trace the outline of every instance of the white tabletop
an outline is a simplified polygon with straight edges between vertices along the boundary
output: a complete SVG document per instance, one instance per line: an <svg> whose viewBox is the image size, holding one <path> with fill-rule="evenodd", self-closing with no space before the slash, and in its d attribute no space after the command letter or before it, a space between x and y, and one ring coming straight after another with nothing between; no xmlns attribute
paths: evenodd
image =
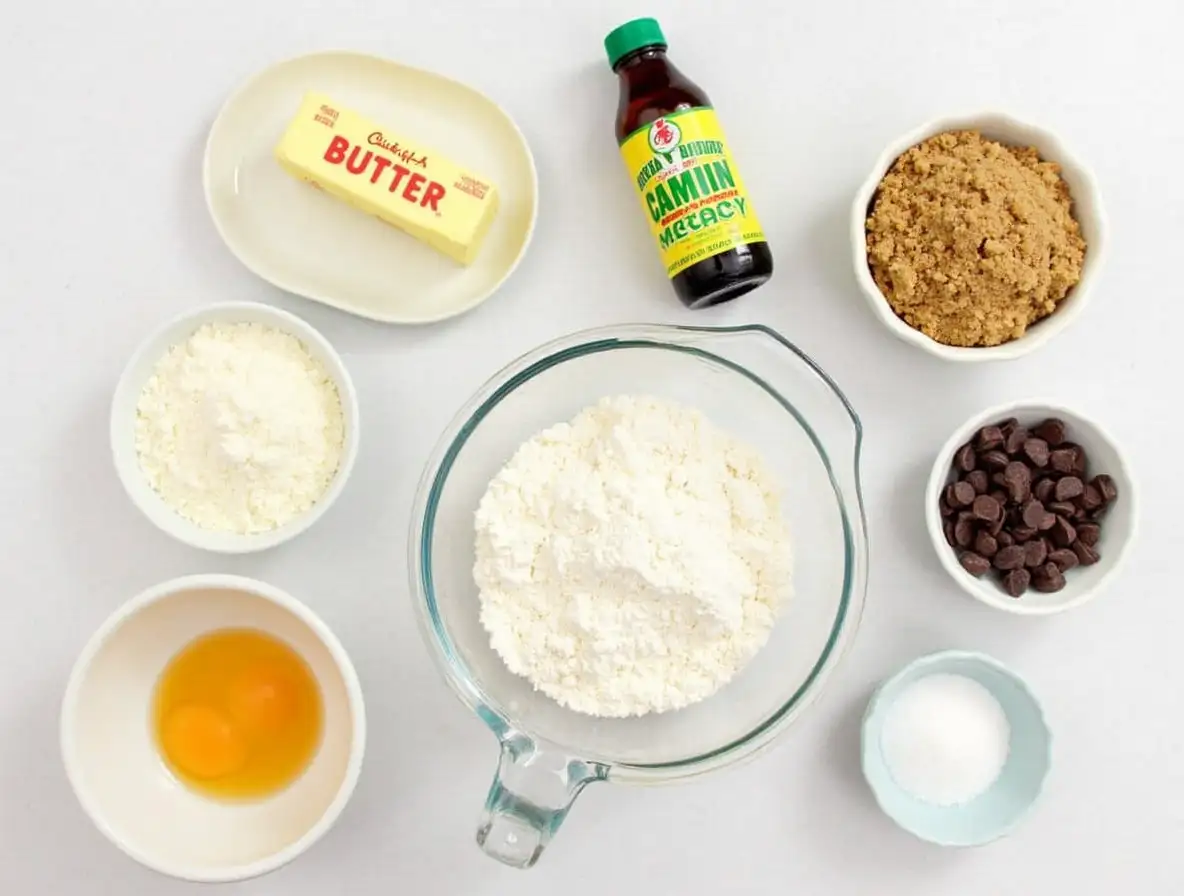
<svg viewBox="0 0 1184 896"><path fill-rule="evenodd" d="M1078 0L735 2L466 3L341 0L333 4L221 0L178 4L16 4L0 26L0 75L7 88L0 131L0 374L7 395L0 484L3 618L0 622L0 894L185 894L196 887L158 877L123 857L89 824L69 791L58 758L56 713L69 666L90 633L119 603L154 581L201 570L251 574L288 589L323 615L353 655L365 689L372 728L360 787L337 827L307 855L272 876L226 888L245 895L778 893L820 894L1179 893L1184 885L1184 737L1178 658L1184 606L1170 562L1181 541L1180 412L1169 392L1184 371L1180 184L1183 6ZM680 787L641 790L601 785L588 790L537 869L520 874L483 857L473 842L474 823L494 764L495 741L439 681L415 630L403 556L412 491L431 445L456 408L497 367L544 340L579 328L633 320L770 324L816 357L846 391L866 424L866 490L873 543L868 608L854 648L823 697L772 752L744 767ZM435 69L485 89L519 121L537 155L542 197L539 230L526 261L500 294L465 318L419 330L378 326L283 294L251 276L220 243L203 206L199 167L206 130L230 89L261 68L300 51L358 48ZM949 367L891 338L861 302L850 269L846 224L850 197L884 142L932 116L996 105L1058 131L1095 168L1112 223L1111 255L1090 309L1070 332L1030 358L987 369ZM107 405L121 366L147 331L184 308L226 298L271 301L313 321L343 353L359 388L366 433L354 480L332 512L306 537L262 556L224 559L175 545L136 512L117 485L106 443ZM1102 418L1125 445L1143 485L1142 539L1120 581L1096 604L1049 620L1014 618L974 603L951 586L929 547L921 519L921 484L935 450L953 427L985 404L1036 394L1058 398ZM1042 807L1015 836L979 851L943 851L910 838L877 813L857 770L857 723L873 684L915 655L949 646L982 649L1015 666L1042 696L1057 736L1054 772ZM771 241L778 268L772 284L720 310L685 312L668 291L611 137L617 86L600 50L603 35L622 20L651 12L666 25L673 58L713 94Z"/></svg>

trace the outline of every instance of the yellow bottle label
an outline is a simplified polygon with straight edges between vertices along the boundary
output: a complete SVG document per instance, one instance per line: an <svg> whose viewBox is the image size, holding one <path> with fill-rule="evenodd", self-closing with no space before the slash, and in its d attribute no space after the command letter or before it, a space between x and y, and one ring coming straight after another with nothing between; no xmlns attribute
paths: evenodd
<svg viewBox="0 0 1184 896"><path fill-rule="evenodd" d="M766 241L730 152L713 109L703 107L672 113L633 132L621 142L620 151L637 188L666 269L671 278L698 261L746 244Z"/></svg>

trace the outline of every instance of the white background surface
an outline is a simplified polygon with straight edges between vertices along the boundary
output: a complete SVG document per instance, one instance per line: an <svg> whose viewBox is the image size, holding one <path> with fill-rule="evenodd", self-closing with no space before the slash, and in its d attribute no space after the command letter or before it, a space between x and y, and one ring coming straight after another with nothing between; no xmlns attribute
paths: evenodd
<svg viewBox="0 0 1184 896"><path fill-rule="evenodd" d="M217 0L189 3L16 4L0 24L0 75L7 89L0 138L0 376L4 385L0 537L0 894L183 894L198 888L160 878L125 859L92 828L70 794L58 761L55 716L69 666L91 631L122 601L159 579L202 570L261 576L306 600L335 629L354 658L367 694L372 736L359 790L338 826L311 853L269 878L224 888L242 894L518 894L781 893L820 894L1180 893L1184 876L1184 731L1178 649L1184 609L1172 561L1180 546L1179 409L1173 396L1181 373L1180 192L1181 7L1176 3L1018 0L888 3L703 3L493 4L340 0L336 3ZM499 867L473 845L473 825L494 764L495 741L439 682L414 629L403 555L412 491L431 444L454 410L497 367L539 342L574 329L631 320L769 323L814 355L846 391L866 423L866 491L873 542L869 604L855 648L822 699L772 753L738 770L674 789L591 788L537 869L523 874ZM503 292L464 319L415 331L373 325L281 294L250 276L219 243L202 204L200 165L203 138L221 102L239 81L282 57L328 47L359 48L439 70L488 91L518 119L537 155L543 203L535 246ZM1033 357L990 369L948 367L890 338L861 303L848 265L848 200L884 142L927 118L995 104L1060 132L1096 170L1111 219L1111 254L1091 307L1076 328ZM256 558L220 559L175 545L135 512L117 485L106 444L107 403L121 367L143 335L179 310L225 298L269 300L309 318L341 349L358 383L366 432L354 480L330 515L298 542ZM1009 617L972 602L945 580L922 530L920 495L932 454L953 427L985 404L1038 393L1061 399L1103 420L1126 446L1144 487L1142 539L1123 577L1100 602L1046 621ZM945 852L910 839L877 814L857 772L857 720L874 683L916 654L951 646L983 649L1014 665L1041 694L1056 732L1056 763L1044 805L1014 837L979 851ZM659 15L676 59L715 99L773 246L778 271L771 285L723 309L693 314L680 309L665 284L611 136L617 86L600 50L603 33L634 14Z"/></svg>

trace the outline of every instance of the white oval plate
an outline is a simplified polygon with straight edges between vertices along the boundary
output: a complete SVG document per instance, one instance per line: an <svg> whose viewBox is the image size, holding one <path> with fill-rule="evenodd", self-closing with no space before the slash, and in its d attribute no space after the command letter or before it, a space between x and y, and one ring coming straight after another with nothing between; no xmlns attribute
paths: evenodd
<svg viewBox="0 0 1184 896"><path fill-rule="evenodd" d="M478 91L441 76L374 56L344 51L331 51L302 56L277 64L251 79L230 97L211 128L204 159L203 180L207 204L216 227L228 247L251 271L279 288L370 319L395 323L429 323L464 313L488 298L510 276L530 243L537 212L537 176L531 152L517 126L498 105ZM343 105L430 146L491 179L500 192L500 209L476 260L467 269L412 238L288 176L275 161L273 151L306 91L322 91Z"/></svg>

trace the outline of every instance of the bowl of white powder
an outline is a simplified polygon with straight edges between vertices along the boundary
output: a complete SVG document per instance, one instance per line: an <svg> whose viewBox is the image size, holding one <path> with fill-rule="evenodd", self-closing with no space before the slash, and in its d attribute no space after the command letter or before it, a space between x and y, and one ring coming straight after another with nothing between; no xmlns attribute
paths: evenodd
<svg viewBox="0 0 1184 896"><path fill-rule="evenodd" d="M502 743L502 764L477 836L485 851L510 866L533 865L584 784L597 781L650 783L690 778L754 756L777 739L815 699L853 639L863 604L867 563L865 525L859 479L861 424L837 386L815 363L776 333L759 325L716 330L647 325L614 327L574 334L533 350L498 373L457 413L427 464L413 511L408 567L422 631L443 676Z"/></svg>
<svg viewBox="0 0 1184 896"><path fill-rule="evenodd" d="M862 726L862 766L865 777L880 808L903 829L924 840L941 846L960 847L981 846L1005 836L1024 820L1039 801L1051 764L1052 736L1041 705L1027 684L1004 664L984 654L951 650L918 658L882 684L870 702Z"/></svg>
<svg viewBox="0 0 1184 896"><path fill-rule="evenodd" d="M356 394L346 367L333 347L315 328L293 314L264 304L223 302L175 317L144 341L123 372L114 394L109 434L117 473L134 504L160 529L192 547L223 553L247 553L271 548L305 531L328 510L346 483L358 450L358 411Z"/></svg>

